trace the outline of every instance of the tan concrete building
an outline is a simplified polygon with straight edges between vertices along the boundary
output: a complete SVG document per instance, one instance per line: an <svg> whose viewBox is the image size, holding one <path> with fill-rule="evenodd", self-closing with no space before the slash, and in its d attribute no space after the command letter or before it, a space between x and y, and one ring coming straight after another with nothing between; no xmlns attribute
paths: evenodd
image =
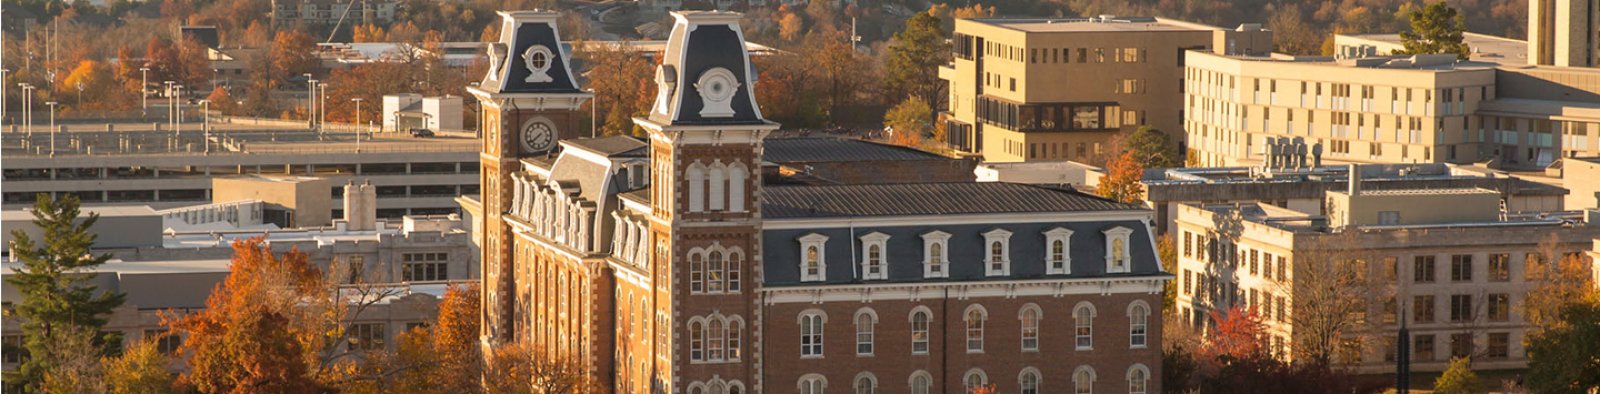
<svg viewBox="0 0 1600 394"><path fill-rule="evenodd" d="M1298 342L1294 314L1314 299L1297 299L1295 280L1316 264L1334 260L1359 260L1373 263L1374 283L1358 330L1363 334L1335 358L1366 373L1393 372L1397 340L1411 342L1412 370L1441 371L1452 357L1472 355L1475 368L1497 369L1524 368L1527 362L1522 340L1527 328L1518 307L1536 278L1528 268L1557 257L1580 256L1600 233L1600 228L1575 215L1503 215L1500 210L1499 193L1483 189L1452 189L1363 191L1358 181L1352 189L1327 193L1328 215L1309 214L1262 203L1184 204L1179 207L1175 233L1179 248L1177 312L1191 324L1204 327L1208 313L1236 306L1257 308L1268 323L1273 350L1290 359ZM1401 319L1412 329L1410 339L1395 336ZM1360 251L1329 251L1349 243L1363 245ZM1540 246L1553 240L1554 249Z"/></svg>
<svg viewBox="0 0 1600 394"><path fill-rule="evenodd" d="M1562 183L1569 191L1565 198L1565 204L1568 209L1600 209L1600 157L1587 157L1585 158L1569 158L1562 160L1561 167Z"/></svg>
<svg viewBox="0 0 1600 394"><path fill-rule="evenodd" d="M1562 157L1600 155L1600 104L1600 71L1575 68L1513 66L1479 62L1457 62L1452 55L1423 55L1404 58L1378 57L1339 59L1323 57L1283 57L1273 58L1226 56L1194 51L1188 52L1185 128L1188 134L1190 159L1204 166L1255 166L1269 163L1275 146L1302 149L1316 161L1340 163L1486 163L1495 168L1542 169Z"/></svg>
<svg viewBox="0 0 1600 394"><path fill-rule="evenodd" d="M939 69L940 77L949 83L949 108L945 116L953 149L983 156L985 161L1008 162L1043 160L1086 160L1101 155L1116 135L1147 125L1166 131L1181 142L1184 50L1194 49L1243 54L1265 54L1271 47L1270 33L1251 23L1232 30L1157 18L1105 16L1071 19L957 19L953 41L954 61Z"/></svg>
<svg viewBox="0 0 1600 394"><path fill-rule="evenodd" d="M1571 67L1600 67L1600 21L1600 5L1590 0L1529 0L1529 36L1528 57L1533 60L1532 64Z"/></svg>
<svg viewBox="0 0 1600 394"><path fill-rule="evenodd" d="M1477 33L1465 32L1462 41L1469 46L1469 61L1514 65L1528 65L1528 42L1526 41ZM1403 50L1404 46L1399 34L1391 33L1372 33L1370 34L1335 34L1335 56L1339 58L1355 58L1375 56L1389 56Z"/></svg>

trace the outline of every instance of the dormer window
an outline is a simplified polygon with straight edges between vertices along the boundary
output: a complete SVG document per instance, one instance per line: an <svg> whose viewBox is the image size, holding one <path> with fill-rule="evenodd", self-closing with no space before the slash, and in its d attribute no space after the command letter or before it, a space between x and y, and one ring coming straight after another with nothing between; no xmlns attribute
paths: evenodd
<svg viewBox="0 0 1600 394"><path fill-rule="evenodd" d="M1046 245L1045 261L1047 274L1070 274L1070 254L1069 256L1071 231L1064 228L1057 227L1043 233L1046 239L1045 247Z"/></svg>
<svg viewBox="0 0 1600 394"><path fill-rule="evenodd" d="M987 253L984 261L986 274L990 276L1000 276L1009 275L1010 270L1009 249L1009 238L1012 233L1003 229L995 229L984 234Z"/></svg>
<svg viewBox="0 0 1600 394"><path fill-rule="evenodd" d="M1130 272L1131 259L1128 247L1129 240L1132 230L1119 226L1104 231L1106 238L1106 273L1121 273Z"/></svg>
<svg viewBox="0 0 1600 394"><path fill-rule="evenodd" d="M941 231L933 231L922 235L924 243L924 274L925 278L944 278L948 277L948 241L951 235Z"/></svg>
<svg viewBox="0 0 1600 394"><path fill-rule="evenodd" d="M882 233L874 232L861 237L862 251L861 271L863 280L880 280L887 279L886 243L890 236Z"/></svg>
<svg viewBox="0 0 1600 394"><path fill-rule="evenodd" d="M828 237L813 233L800 238L801 248L801 282L819 282L824 280L826 276L826 268L824 252L824 247Z"/></svg>

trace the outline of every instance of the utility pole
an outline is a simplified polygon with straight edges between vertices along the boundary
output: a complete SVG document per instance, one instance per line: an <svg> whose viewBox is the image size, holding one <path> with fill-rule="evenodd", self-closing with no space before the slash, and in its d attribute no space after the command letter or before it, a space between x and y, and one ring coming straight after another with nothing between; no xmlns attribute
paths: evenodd
<svg viewBox="0 0 1600 394"><path fill-rule="evenodd" d="M8 69L0 68L0 124L4 124L5 112L5 100L3 88L4 88L3 83L6 72L7 74L10 70Z"/></svg>
<svg viewBox="0 0 1600 394"><path fill-rule="evenodd" d="M318 129L319 133L323 132L322 125L325 125L327 93L326 92L327 84L323 83L319 85L320 95L318 98L318 103L319 107L318 112L318 122L319 127Z"/></svg>
<svg viewBox="0 0 1600 394"><path fill-rule="evenodd" d="M361 114L360 110L362 99L358 97L350 99L355 103L355 108L356 108L354 117L355 121L356 152L360 154L360 144L362 135L361 118Z"/></svg>
<svg viewBox="0 0 1600 394"><path fill-rule="evenodd" d="M184 85L174 85L176 91L173 98L174 128L175 136L181 135L181 127L182 123L181 116L182 92L184 89Z"/></svg>
<svg viewBox="0 0 1600 394"><path fill-rule="evenodd" d="M168 121L169 126L174 124L172 103L173 87L176 81L163 81L165 88L163 91L167 97L166 100L169 105L167 109Z"/></svg>
<svg viewBox="0 0 1600 394"><path fill-rule="evenodd" d="M209 145L210 147L209 138L210 134L209 121L209 108L210 100L200 100L199 102L202 107L203 126L202 124L203 138L204 154L209 155Z"/></svg>

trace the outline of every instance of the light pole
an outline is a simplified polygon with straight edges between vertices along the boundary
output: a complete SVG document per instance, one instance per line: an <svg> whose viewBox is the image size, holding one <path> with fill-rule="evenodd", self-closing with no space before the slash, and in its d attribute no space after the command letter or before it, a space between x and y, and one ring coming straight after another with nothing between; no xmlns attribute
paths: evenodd
<svg viewBox="0 0 1600 394"><path fill-rule="evenodd" d="M55 115L55 109L58 104L55 100L44 103L51 108L50 109L49 117L50 121L50 135L49 156L54 158L55 138L56 134Z"/></svg>
<svg viewBox="0 0 1600 394"><path fill-rule="evenodd" d="M360 112L362 98L357 97L351 99L355 104L354 126L356 142L357 144L356 152L360 154L360 144L362 136L362 132Z"/></svg>
<svg viewBox="0 0 1600 394"><path fill-rule="evenodd" d="M31 110L32 92L36 89L32 85L25 83L19 83L19 86L24 90L24 114L23 114L25 125L26 135L31 138L32 126Z"/></svg>
<svg viewBox="0 0 1600 394"><path fill-rule="evenodd" d="M204 153L209 155L209 107L210 101L204 99L199 101L202 111L203 124L202 125L203 137Z"/></svg>
<svg viewBox="0 0 1600 394"><path fill-rule="evenodd" d="M184 85L175 85L174 87L176 91L173 98L174 128L175 136L181 135L181 127L182 123L181 116L182 92L184 89Z"/></svg>
<svg viewBox="0 0 1600 394"><path fill-rule="evenodd" d="M166 100L169 105L167 109L167 113L170 127L173 123L173 109L171 105L173 88L172 88L176 81L167 81L163 81L165 88L163 91L166 95Z"/></svg>
<svg viewBox="0 0 1600 394"><path fill-rule="evenodd" d="M8 69L0 68L0 124L4 124L5 112L5 99L3 89L3 84L5 75L11 70Z"/></svg>
<svg viewBox="0 0 1600 394"><path fill-rule="evenodd" d="M304 75L308 80L308 100L307 104L308 124L308 131L315 129L315 103L316 99L315 97L316 85L319 81L315 79L311 79L312 74L306 72Z"/></svg>
<svg viewBox="0 0 1600 394"><path fill-rule="evenodd" d="M141 116L147 115L148 105L147 100L148 86L147 77L148 67L142 67L139 69L141 72L141 84L139 88L141 95Z"/></svg>

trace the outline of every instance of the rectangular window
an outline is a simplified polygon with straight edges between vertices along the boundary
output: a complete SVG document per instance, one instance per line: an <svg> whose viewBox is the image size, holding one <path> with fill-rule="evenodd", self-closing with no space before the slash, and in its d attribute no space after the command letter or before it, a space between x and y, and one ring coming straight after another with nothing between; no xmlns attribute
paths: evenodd
<svg viewBox="0 0 1600 394"><path fill-rule="evenodd" d="M1495 322L1505 322L1509 320L1509 295L1504 293L1487 294L1487 312L1489 320Z"/></svg>
<svg viewBox="0 0 1600 394"><path fill-rule="evenodd" d="M1488 267L1488 280L1494 282L1506 282L1510 280L1509 254L1491 254Z"/></svg>
<svg viewBox="0 0 1600 394"><path fill-rule="evenodd" d="M1414 264L1414 282L1419 283L1431 283L1435 281L1436 267L1435 256L1429 255L1423 256L1416 256Z"/></svg>
<svg viewBox="0 0 1600 394"><path fill-rule="evenodd" d="M367 350L375 350L384 349L385 345L385 323L358 323L351 325L347 334L348 346L348 351Z"/></svg>
<svg viewBox="0 0 1600 394"><path fill-rule="evenodd" d="M917 312L913 314L911 325L912 349L912 354L927 354L929 349L929 319L927 313L923 312Z"/></svg>
<svg viewBox="0 0 1600 394"><path fill-rule="evenodd" d="M1435 296L1429 295L1414 296L1412 308L1414 309L1413 316L1414 318L1413 323L1432 323L1435 319Z"/></svg>
<svg viewBox="0 0 1600 394"><path fill-rule="evenodd" d="M872 355L874 351L874 326L873 317L869 315L863 314L857 318L857 331L856 335L857 345L857 355Z"/></svg>
<svg viewBox="0 0 1600 394"><path fill-rule="evenodd" d="M1451 308L1450 313L1452 322L1467 322L1471 320L1473 312L1472 307L1472 295L1451 295Z"/></svg>
<svg viewBox="0 0 1600 394"><path fill-rule="evenodd" d="M1451 280L1455 282L1468 282L1472 281L1472 274L1473 268L1472 259L1472 255L1453 255L1451 263Z"/></svg>
<svg viewBox="0 0 1600 394"><path fill-rule="evenodd" d="M821 357L823 353L823 319L822 315L809 314L801 316L801 357Z"/></svg>
<svg viewBox="0 0 1600 394"><path fill-rule="evenodd" d="M1426 362L1435 360L1435 348L1436 344L1435 335L1418 335L1414 337L1412 353L1414 362Z"/></svg>
<svg viewBox="0 0 1600 394"><path fill-rule="evenodd" d="M407 282L420 281L441 281L449 279L448 274L448 253L439 252L435 253L403 253L402 280Z"/></svg>
<svg viewBox="0 0 1600 394"><path fill-rule="evenodd" d="M23 339L21 335L5 335L3 338L3 349L0 349L0 353L4 353L4 364L17 364L26 359L27 351L23 343Z"/></svg>
<svg viewBox="0 0 1600 394"><path fill-rule="evenodd" d="M1474 347L1473 338L1473 334L1469 333L1457 333L1450 335L1450 345L1452 358L1462 358L1471 356Z"/></svg>
<svg viewBox="0 0 1600 394"><path fill-rule="evenodd" d="M1490 359L1505 359L1509 357L1509 353L1510 333L1500 332L1498 333L1488 333L1488 342L1487 357Z"/></svg>

